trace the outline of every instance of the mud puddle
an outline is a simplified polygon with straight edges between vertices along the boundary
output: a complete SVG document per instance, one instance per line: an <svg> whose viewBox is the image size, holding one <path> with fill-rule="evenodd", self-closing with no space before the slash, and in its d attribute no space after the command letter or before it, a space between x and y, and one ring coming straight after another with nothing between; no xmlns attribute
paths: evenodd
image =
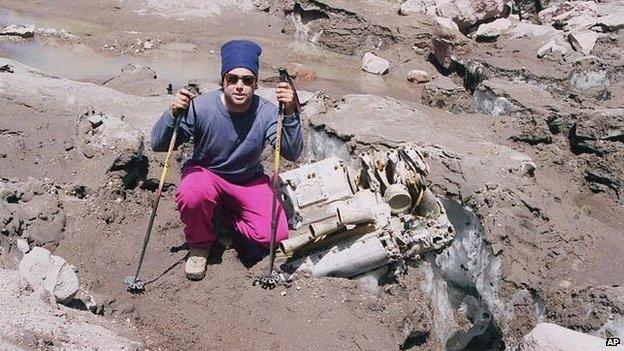
<svg viewBox="0 0 624 351"><path fill-rule="evenodd" d="M162 43L159 47L139 54L126 54L116 55L77 41L68 41L56 38L40 37L36 35L33 40L7 41L0 41L0 54L43 71L69 79L99 83L119 73L121 68L127 64L132 64L150 67L156 71L159 78L167 80L175 87L182 86L192 79L218 81L220 69L220 58L217 46L202 40L194 40ZM329 51L318 47L307 37L275 36L272 32L258 33L250 39L260 42L264 49L260 79L274 75L273 69L288 62L295 62L303 64L315 72L317 79L310 82L297 82L298 88L310 91L321 90L329 94L366 93L396 97L402 99L413 100L416 96L407 83L391 77L372 75L361 70L359 58ZM39 28L49 27L66 30L71 33L79 36L85 33L92 36L111 31L100 25L81 21L51 17L37 17L5 9L0 9L0 24L4 26L11 24L35 25ZM261 16L259 22L268 20ZM124 32L139 35L139 32Z"/></svg>

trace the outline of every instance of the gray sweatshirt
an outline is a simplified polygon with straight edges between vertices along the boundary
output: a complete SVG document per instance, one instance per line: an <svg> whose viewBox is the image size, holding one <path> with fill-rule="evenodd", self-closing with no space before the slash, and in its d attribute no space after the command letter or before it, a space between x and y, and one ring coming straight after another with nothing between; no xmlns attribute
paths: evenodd
<svg viewBox="0 0 624 351"><path fill-rule="evenodd" d="M274 104L254 94L250 108L247 112L240 114L230 113L220 99L221 91L217 90L197 97L189 108L181 123L176 142L176 147L194 137L194 151L192 157L184 164L193 163L204 167L230 182L237 184L243 184L263 174L263 168L261 164L261 154L267 140L275 148L276 131L278 110ZM300 117L296 114L284 118L281 149L281 155L292 162L299 157L303 147ZM167 109L152 129L151 138L151 146L154 151L167 151L173 133L174 121L170 109Z"/></svg>

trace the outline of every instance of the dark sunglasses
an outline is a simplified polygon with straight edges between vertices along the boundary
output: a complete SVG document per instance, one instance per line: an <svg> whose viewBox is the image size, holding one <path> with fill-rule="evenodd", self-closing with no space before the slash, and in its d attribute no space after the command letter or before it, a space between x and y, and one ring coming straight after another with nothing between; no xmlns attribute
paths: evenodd
<svg viewBox="0 0 624 351"><path fill-rule="evenodd" d="M256 77L252 75L248 75L240 76L232 74L226 74L225 76L225 80L228 85L232 85L237 84L239 80L242 80L243 84L247 86L253 86L256 81Z"/></svg>

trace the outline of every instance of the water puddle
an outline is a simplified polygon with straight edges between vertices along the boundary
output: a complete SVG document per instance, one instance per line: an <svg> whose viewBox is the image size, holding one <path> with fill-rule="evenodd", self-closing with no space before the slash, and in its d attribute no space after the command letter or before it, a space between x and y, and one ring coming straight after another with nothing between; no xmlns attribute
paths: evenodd
<svg viewBox="0 0 624 351"><path fill-rule="evenodd" d="M155 70L160 78L170 81L174 87L182 86L191 79L218 81L220 69L220 57L218 53L218 45L196 41L197 45L189 43L165 43L160 47L138 55L121 55L115 56L106 52L100 52L83 44L73 43L53 38L41 38L32 40L22 40L18 41L4 40L0 41L0 54L17 61L55 75L71 79L99 83L120 73L120 68L129 63L150 67ZM320 48L313 43L315 37L300 36L299 40L270 32L259 32L252 39L263 43L264 51L261 60L261 78L273 75L269 70L287 62L301 62L316 72L317 79L307 83L296 83L299 89L311 91L321 90L330 94L367 93L413 100L413 97L405 82L392 77L369 74L361 70L359 58L333 52ZM109 30L99 25L75 20L32 16L5 9L0 9L0 24L31 24L41 28L48 27L63 29L80 36L87 32L96 33ZM261 18L249 26L258 27L268 18ZM191 50L175 50L176 45L188 46Z"/></svg>
<svg viewBox="0 0 624 351"><path fill-rule="evenodd" d="M191 79L214 80L218 76L219 64L216 58L201 57L191 60L180 61L180 54L172 51L164 51L140 57L134 57L127 55L113 56L99 53L83 44L60 42L53 40L46 40L44 44L37 39L18 42L0 41L0 52L5 52L7 57L29 66L34 67L50 74L75 80L99 83L111 77L119 74L122 67L127 64L132 64L151 67L157 72L159 78L172 82L175 87L182 86Z"/></svg>
<svg viewBox="0 0 624 351"><path fill-rule="evenodd" d="M92 81L102 80L107 77L117 74L122 66L130 62L129 58L125 56L113 57L105 57L94 52L89 48L80 44L73 44L70 48L42 45L38 39L24 42L0 42L0 51L8 53L7 57L26 65L34 67L50 74L75 80Z"/></svg>

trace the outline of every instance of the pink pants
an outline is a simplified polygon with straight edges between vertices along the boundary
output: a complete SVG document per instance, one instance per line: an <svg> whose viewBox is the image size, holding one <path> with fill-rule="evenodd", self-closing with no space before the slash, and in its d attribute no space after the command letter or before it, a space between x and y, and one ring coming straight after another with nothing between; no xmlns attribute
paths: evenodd
<svg viewBox="0 0 624 351"><path fill-rule="evenodd" d="M182 179L175 196L181 220L185 225L184 231L187 242L191 248L202 248L209 249L217 237L213 222L216 211L224 216L223 220L248 239L265 246L269 246L271 233L271 210L273 191L269 177L264 175L245 184L241 185L232 184L203 167L197 165L189 164L182 170ZM287 221L282 205L278 201L277 243L289 236Z"/></svg>

